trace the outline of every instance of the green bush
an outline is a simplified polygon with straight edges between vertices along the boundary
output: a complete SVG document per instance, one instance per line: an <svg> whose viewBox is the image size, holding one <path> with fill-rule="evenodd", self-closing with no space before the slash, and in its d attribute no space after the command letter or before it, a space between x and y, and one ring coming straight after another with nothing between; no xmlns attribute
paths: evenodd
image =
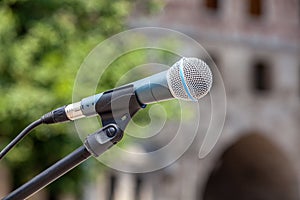
<svg viewBox="0 0 300 200"><path fill-rule="evenodd" d="M125 0L104 1L92 0L88 1L80 0L1 0L0 5L0 106L0 145L1 149L19 133L22 129L45 113L55 108L71 101L73 85L77 70L84 58L94 46L104 39L123 30L125 18L129 13L132 3ZM28 136L9 153L3 160L12 172L13 178L13 187L19 186L37 174L81 145L80 141L71 123L51 126L42 126ZM83 175L82 165L49 186L50 193L55 194L62 192L78 192Z"/></svg>

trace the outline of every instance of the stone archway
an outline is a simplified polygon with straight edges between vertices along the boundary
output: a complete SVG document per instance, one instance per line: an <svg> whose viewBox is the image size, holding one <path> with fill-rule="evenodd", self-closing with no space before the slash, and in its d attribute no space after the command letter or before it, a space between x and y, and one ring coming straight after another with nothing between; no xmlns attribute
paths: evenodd
<svg viewBox="0 0 300 200"><path fill-rule="evenodd" d="M297 176L289 159L285 155L274 143L264 136L256 133L250 133L240 138L233 144L226 149L216 163L208 179L202 197L197 199L210 200L296 200L300 199L299 196Z"/></svg>

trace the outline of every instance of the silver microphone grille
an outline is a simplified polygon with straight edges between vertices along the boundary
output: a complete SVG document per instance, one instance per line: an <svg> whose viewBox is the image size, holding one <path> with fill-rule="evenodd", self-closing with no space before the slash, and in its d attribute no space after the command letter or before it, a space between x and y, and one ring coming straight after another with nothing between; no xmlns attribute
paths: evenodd
<svg viewBox="0 0 300 200"><path fill-rule="evenodd" d="M212 74L210 69L207 64L203 61L199 59L195 58L182 58L177 62L168 70L167 75L167 80L169 88L172 94L176 98L186 100L196 101L206 95L209 91L212 85Z"/></svg>

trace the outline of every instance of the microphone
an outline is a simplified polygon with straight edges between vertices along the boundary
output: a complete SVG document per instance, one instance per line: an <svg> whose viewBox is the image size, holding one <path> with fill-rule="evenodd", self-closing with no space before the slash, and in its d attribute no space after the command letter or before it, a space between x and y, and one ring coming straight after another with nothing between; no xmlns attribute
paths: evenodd
<svg viewBox="0 0 300 200"><path fill-rule="evenodd" d="M76 120L81 118L93 116L104 112L108 112L108 108L103 108L108 104L112 106L110 102L113 97L126 95L126 93L134 93L130 97L135 96L134 102L138 102L140 107L144 107L148 104L159 102L175 98L178 99L190 101L197 101L208 93L212 85L212 74L210 69L204 61L196 58L182 58L167 70L151 76L111 90L82 99L80 102L73 103L59 108L48 113L42 117L43 122L47 124ZM124 101L120 101L116 106L120 108L125 106L130 107L130 101L124 104Z"/></svg>

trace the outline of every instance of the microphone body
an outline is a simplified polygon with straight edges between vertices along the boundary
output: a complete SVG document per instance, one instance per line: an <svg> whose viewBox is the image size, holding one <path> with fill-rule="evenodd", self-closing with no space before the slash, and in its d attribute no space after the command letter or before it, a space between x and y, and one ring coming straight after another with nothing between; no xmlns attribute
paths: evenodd
<svg viewBox="0 0 300 200"><path fill-rule="evenodd" d="M206 95L210 90L212 83L212 75L210 70L206 63L196 58L182 58L171 67L170 69L148 77L114 89L82 99L81 101L64 106L48 113L41 118L44 119L44 123L55 123L79 119L85 117L94 116L103 112L103 102L109 103L107 102L126 94L120 92L123 88L131 87L132 96L139 105L143 108L148 104L168 100L174 98L192 101L196 101ZM130 102L126 102L118 102L119 106L114 104L115 107L130 107Z"/></svg>
<svg viewBox="0 0 300 200"><path fill-rule="evenodd" d="M106 96L114 97L114 92L119 90L127 86L132 85L136 96L138 101L142 107L148 104L162 101L174 98L169 89L167 81L167 70L162 72L151 76L117 88L85 98L78 102L70 104L65 107L65 111L66 115L69 120L74 120L79 119L85 117L90 117L99 114L100 110L97 106L97 102L101 102L109 97Z"/></svg>

